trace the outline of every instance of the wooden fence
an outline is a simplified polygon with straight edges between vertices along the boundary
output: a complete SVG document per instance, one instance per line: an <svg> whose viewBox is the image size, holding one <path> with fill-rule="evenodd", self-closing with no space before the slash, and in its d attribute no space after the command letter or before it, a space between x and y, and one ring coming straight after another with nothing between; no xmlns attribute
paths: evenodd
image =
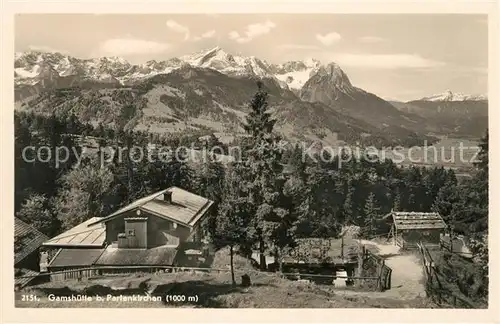
<svg viewBox="0 0 500 324"><path fill-rule="evenodd" d="M74 270L60 271L61 272L48 273L50 276L50 280L53 281L63 281L72 279L76 279L79 280L85 278L89 278L94 277L100 275L100 270L96 269L72 269Z"/></svg>
<svg viewBox="0 0 500 324"><path fill-rule="evenodd" d="M385 264L385 259L379 256L374 254L368 250L364 249L365 258L373 260L377 266L377 290L382 291L387 290L391 288L391 281L392 269Z"/></svg>
<svg viewBox="0 0 500 324"><path fill-rule="evenodd" d="M20 276L16 278L49 277L51 281L80 280L103 275L123 275L135 273L175 272L192 271L213 273L230 272L231 270L227 268L213 268L191 267L167 266L156 266L101 266L73 269L51 272L47 272L34 275ZM392 270L386 266L384 260L365 249L365 257L373 259L377 265L377 276L345 276L334 274L315 274L291 272L273 273L259 272L259 274L268 274L273 276L278 275L282 277L294 277L297 279L304 279L325 278L333 280L338 278L350 280L366 280L375 281L377 290L383 290L390 289L390 279ZM252 271L235 269L235 273L254 272Z"/></svg>
<svg viewBox="0 0 500 324"><path fill-rule="evenodd" d="M405 249L405 242L402 238L398 237L393 238L395 239L396 245L400 247L401 249Z"/></svg>
<svg viewBox="0 0 500 324"><path fill-rule="evenodd" d="M15 277L16 279L32 277L40 277L49 276L52 281L62 281L70 279L80 279L89 278L106 274L106 275L121 274L144 273L150 273L164 271L172 272L187 271L219 272L230 271L229 269L204 268L190 267L161 266L156 265L154 266L104 266L81 268L64 270L52 272L47 272L34 275L22 276Z"/></svg>
<svg viewBox="0 0 500 324"><path fill-rule="evenodd" d="M175 273L176 272L194 271L203 272L214 272L218 273L223 272L230 272L230 269L209 268L191 267L157 266L129 266L125 267L117 266L102 266L98 267L94 267L73 269L51 272L42 273L35 275L29 275L16 277L17 279L26 278L49 276L52 281L78 280L90 278L103 275L119 275L137 273L153 273L166 271ZM279 275L283 277L285 276L298 277L295 279L327 278L336 279L336 278L351 279L376 280L380 282L380 276L375 277L365 276L347 276L322 274L292 273L285 272L281 273L268 273L259 271L259 274L267 274L271 276ZM258 270L245 270L235 269L235 273L243 273L252 272Z"/></svg>
<svg viewBox="0 0 500 324"><path fill-rule="evenodd" d="M464 296L462 296L444 287L441 281L438 270L435 265L434 261L427 247L421 242L417 244L417 246L421 257L424 273L426 283L425 286L427 296L434 302L439 305L450 305L459 308L479 308L475 302Z"/></svg>

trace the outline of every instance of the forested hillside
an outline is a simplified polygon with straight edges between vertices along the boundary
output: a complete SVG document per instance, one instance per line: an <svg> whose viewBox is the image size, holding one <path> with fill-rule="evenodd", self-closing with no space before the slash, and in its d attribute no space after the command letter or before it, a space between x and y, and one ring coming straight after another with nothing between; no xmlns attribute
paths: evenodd
<svg viewBox="0 0 500 324"><path fill-rule="evenodd" d="M109 146L147 147L148 143L156 143L173 149L195 142L199 146L216 146L221 144L213 135L209 141L199 141L199 134L170 134L166 136L155 136L145 133L105 127L101 124L96 127L79 122L74 115L62 116L15 112L15 146L16 150L15 181L15 210L17 215L48 235L54 235L93 216L103 216L135 199L169 186L179 186L219 202L232 198L227 196L228 186L243 182L239 163L225 164L212 160L201 165L173 160L163 162L157 159L153 163L143 160L125 158L101 165L98 159L99 149ZM302 159L304 155L299 146L274 154L269 163L275 164L268 178L279 179L280 185L274 188L278 205L294 215L297 237L337 236L340 225L351 223L364 227L370 224L381 223L380 217L393 209L408 211L439 211L457 231L468 234L487 232L488 198L488 137L483 139L480 161L473 179L458 182L453 171L440 168L401 167L389 160L379 161L352 158L349 162L339 163L337 156L328 162L315 162L313 158ZM67 161L57 166L53 157L47 162L30 162L33 156L22 157L23 149L29 146L50 148L52 153L60 146L74 148ZM77 165L77 157L83 149L80 137L95 136L97 154L89 154ZM383 225L370 227L370 231L383 230ZM247 147L245 152L252 152L253 148Z"/></svg>

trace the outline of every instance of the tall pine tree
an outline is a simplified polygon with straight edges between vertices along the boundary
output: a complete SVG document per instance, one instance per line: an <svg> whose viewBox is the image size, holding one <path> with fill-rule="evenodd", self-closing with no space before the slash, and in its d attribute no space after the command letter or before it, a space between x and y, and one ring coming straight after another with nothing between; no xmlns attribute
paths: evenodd
<svg viewBox="0 0 500 324"><path fill-rule="evenodd" d="M282 152L280 144L280 138L273 132L276 120L272 119L268 104L268 95L264 88L263 82L257 82L258 90L251 101L250 106L251 110L247 117L244 126L245 131L250 135L249 141L243 156L245 166L251 176L251 180L248 184L251 204L255 207L255 216L252 223L252 233L259 248L261 269L266 269L265 251L272 247L276 248L276 244L283 245L281 234L283 223L288 214L287 210L283 205L282 196L284 180L283 173L283 166L281 162Z"/></svg>
<svg viewBox="0 0 500 324"><path fill-rule="evenodd" d="M218 210L216 225L215 236L213 241L216 248L228 246L230 251L230 260L232 283L235 284L234 271L234 250L236 246L240 246L240 250L246 251L250 250L250 241L249 228L251 225L253 211L252 206L248 203L249 199L249 191L243 180L245 178L246 170L241 163L234 163L229 169L225 178L222 198Z"/></svg>
<svg viewBox="0 0 500 324"><path fill-rule="evenodd" d="M374 193L370 192L365 204L364 212L365 212L364 234L369 237L375 234L376 226L380 211L380 209L377 204Z"/></svg>
<svg viewBox="0 0 500 324"><path fill-rule="evenodd" d="M221 201L221 199L224 189L225 168L217 159L217 157L212 154L208 154L207 161L203 163L197 175L197 181L196 192L202 196L212 200L214 203L209 212L207 219L203 224L204 229L209 233L212 240L215 238L216 224L216 218Z"/></svg>

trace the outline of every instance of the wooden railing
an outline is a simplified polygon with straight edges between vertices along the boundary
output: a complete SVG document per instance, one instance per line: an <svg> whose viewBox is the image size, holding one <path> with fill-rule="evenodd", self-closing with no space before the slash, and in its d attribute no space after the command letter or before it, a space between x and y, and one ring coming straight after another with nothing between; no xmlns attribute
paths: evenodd
<svg viewBox="0 0 500 324"><path fill-rule="evenodd" d="M391 281L392 269L385 264L385 259L379 256L374 254L368 250L365 249L366 253L366 257L372 259L377 265L377 290L382 291L386 290L391 288Z"/></svg>
<svg viewBox="0 0 500 324"><path fill-rule="evenodd" d="M406 248L405 247L405 243L404 245L405 241L401 238L399 237L395 237L395 241L397 245L398 246L402 249Z"/></svg>
<svg viewBox="0 0 500 324"><path fill-rule="evenodd" d="M474 308L479 308L474 301L464 296L462 296L444 287L441 281L438 270L435 265L434 261L427 247L420 241L417 245L420 254L426 283L425 284L426 293L429 298L439 305L452 305L453 307Z"/></svg>
<svg viewBox="0 0 500 324"><path fill-rule="evenodd" d="M50 276L51 281L79 280L86 279L103 275L114 275L112 274L122 275L134 273L152 273L162 271L176 272L191 271L209 272L210 273L231 272L229 268L186 267L173 266L156 266L98 266L41 273L33 275L20 276L15 277L19 279L23 278L42 277ZM274 273L259 272L259 274L278 275L282 277L295 277L299 279L329 278L333 280L338 278L352 280L369 280L377 282L376 286L378 290L382 291L390 288L390 279L392 270L386 266L384 260L365 249L366 253L365 257L374 259L377 265L377 276L345 276L334 274L313 274L292 272ZM235 272L253 272L258 270L243 270L235 269Z"/></svg>
<svg viewBox="0 0 500 324"><path fill-rule="evenodd" d="M24 278L50 276L50 281L81 280L104 275L112 276L113 274L122 275L130 274L139 272L142 273L152 273L163 270L167 270L172 272L193 271L209 272L210 273L230 272L232 270L225 268L211 268L189 267L159 266L130 266L124 267L112 266L92 267L42 273L35 275L19 276L17 279ZM271 276L290 277L298 279L314 280L314 278L328 278L333 280L338 278L352 280L371 280L380 282L380 276L373 277L367 276L347 276L328 274L313 274L290 272L277 273L267 272L262 272L255 270L246 270L234 269L235 273L247 273L258 272L260 276L262 274Z"/></svg>
<svg viewBox="0 0 500 324"><path fill-rule="evenodd" d="M156 265L152 266L99 266L82 268L58 271L41 273L35 275L21 276L15 277L17 278L40 277L49 276L54 280L80 279L98 276L104 273L127 274L141 272L147 272L151 273L163 270L169 270L173 272L184 271L194 271L217 272L231 271L228 269L206 268L194 267L163 266Z"/></svg>

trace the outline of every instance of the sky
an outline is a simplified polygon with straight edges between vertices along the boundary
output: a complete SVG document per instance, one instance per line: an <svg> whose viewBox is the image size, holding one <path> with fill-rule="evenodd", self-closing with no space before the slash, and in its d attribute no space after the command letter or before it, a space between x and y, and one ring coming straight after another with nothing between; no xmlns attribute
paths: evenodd
<svg viewBox="0 0 500 324"><path fill-rule="evenodd" d="M449 90L469 94L487 94L488 50L488 24L486 15L459 14L213 14L116 14L22 14L15 17L15 51L39 50L44 51L56 51L80 58L107 56L120 56L135 64L142 63L152 59L163 60L218 46L229 53L257 57L272 63L315 58L323 63L336 62L349 77L353 85L391 100L412 100Z"/></svg>

